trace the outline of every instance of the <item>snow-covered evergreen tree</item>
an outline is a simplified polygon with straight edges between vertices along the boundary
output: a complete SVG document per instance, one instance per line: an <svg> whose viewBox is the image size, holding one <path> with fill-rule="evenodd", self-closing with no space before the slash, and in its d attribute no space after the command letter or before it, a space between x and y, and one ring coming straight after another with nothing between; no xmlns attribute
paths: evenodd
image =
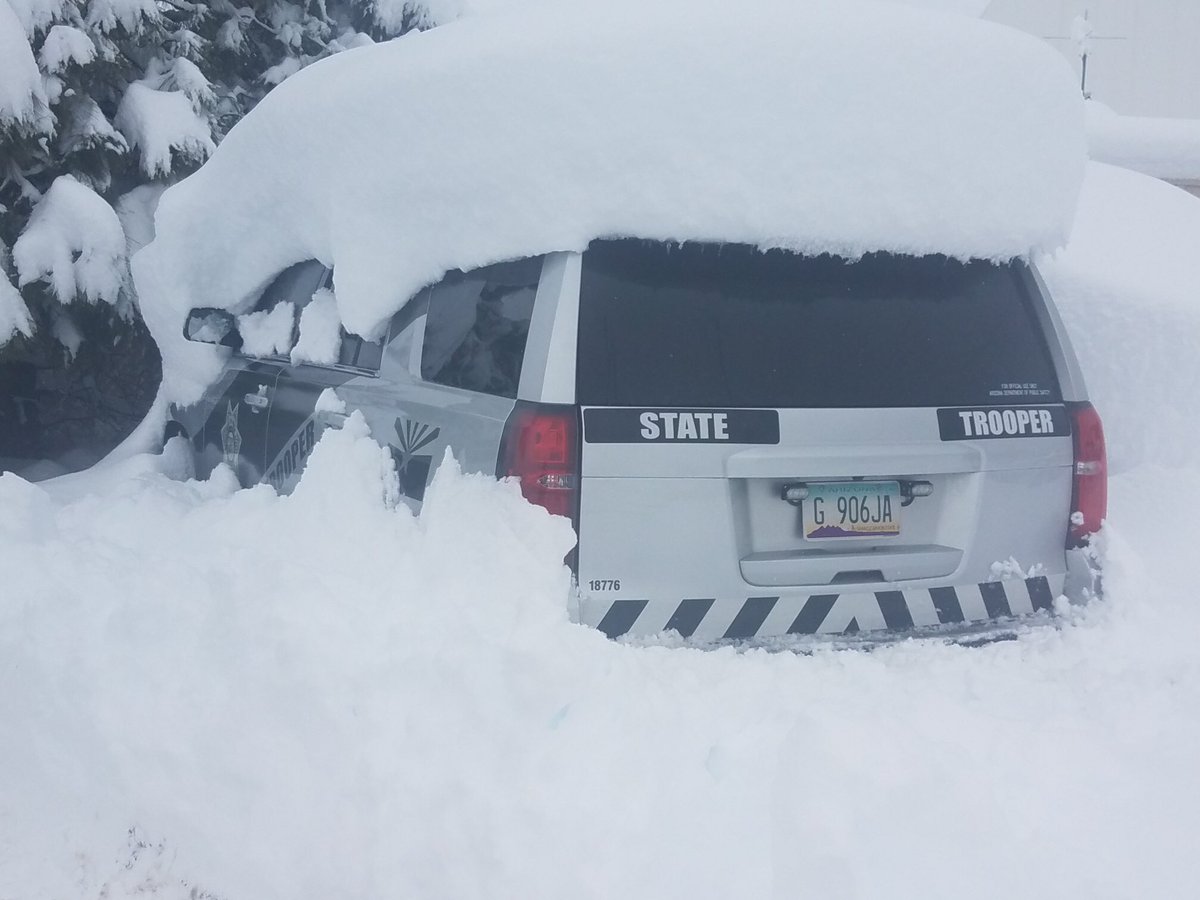
<svg viewBox="0 0 1200 900"><path fill-rule="evenodd" d="M90 383L94 401L103 406L104 396L131 393L99 382L119 368L108 363L115 352L145 360L150 369L125 373L141 382L147 403L157 385L156 356L139 321L128 273L128 254L148 238L150 217L162 187L202 164L225 134L268 90L307 64L342 50L436 24L452 7L441 0L436 16L427 0L39 0L0 0L0 365L35 367L52 394L75 395L77 383ZM14 411L5 398L5 372L0 368L0 443ZM78 440L77 432L52 440L59 445ZM65 421L85 418L75 409L59 417ZM90 340L101 346L80 355ZM113 423L114 436L129 423ZM45 407L41 427L50 427Z"/></svg>

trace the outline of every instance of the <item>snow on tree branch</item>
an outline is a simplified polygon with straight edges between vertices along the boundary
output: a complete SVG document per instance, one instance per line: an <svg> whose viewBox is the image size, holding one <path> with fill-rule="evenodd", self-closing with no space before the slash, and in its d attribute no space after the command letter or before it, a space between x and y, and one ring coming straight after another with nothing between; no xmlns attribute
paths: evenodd
<svg viewBox="0 0 1200 900"><path fill-rule="evenodd" d="M96 58L96 47L93 41L82 31L72 26L64 25L54 25L47 34L39 55L39 61L43 70L49 74L57 74L71 65L86 65Z"/></svg>
<svg viewBox="0 0 1200 900"><path fill-rule="evenodd" d="M54 22L63 21L68 18L66 10L75 5L75 0L8 0L8 4L19 20L28 37L32 38L38 33L44 31Z"/></svg>
<svg viewBox="0 0 1200 900"><path fill-rule="evenodd" d="M33 324L31 315L20 293L10 282L7 274L9 258L8 248L0 240L0 345L18 334L22 334L28 337L33 335Z"/></svg>
<svg viewBox="0 0 1200 900"><path fill-rule="evenodd" d="M90 0L88 6L87 25L106 33L111 32L119 26L130 34L138 34L147 23L153 23L159 21L160 13L154 0Z"/></svg>
<svg viewBox="0 0 1200 900"><path fill-rule="evenodd" d="M164 186L205 161L228 130L278 82L317 60L341 51L456 18L465 0L0 0L0 245L14 247L24 232L40 233L30 218L59 176L70 175L77 190L56 187L52 206L42 205L39 222L67 195L88 189L119 208L119 196L144 186L155 199ZM67 266L60 260L43 275L24 280L19 309L11 296L17 277L10 267L1 277L5 311L0 319L0 355L26 353L31 347L13 345L12 335L22 333L26 316L40 327L35 340L48 339L63 314L55 297L80 294ZM103 282L105 297L127 278L127 255L118 259L109 279L88 278L93 289ZM24 238L26 272L37 270L36 240ZM132 297L132 287L126 282L120 296ZM53 292L38 286L42 279L51 281Z"/></svg>
<svg viewBox="0 0 1200 900"><path fill-rule="evenodd" d="M188 162L203 162L215 149L208 123L198 115L184 91L158 91L141 82L129 85L116 114L115 125L127 138L130 145L140 151L141 169L151 178L164 177L172 173L172 153L176 152Z"/></svg>
<svg viewBox="0 0 1200 900"><path fill-rule="evenodd" d="M22 24L12 7L3 1L0 5L0 131L7 125L20 132L31 133L49 133L52 129L52 121L40 74Z"/></svg>
<svg viewBox="0 0 1200 900"><path fill-rule="evenodd" d="M35 208L25 229L12 248L21 288L36 281L47 281L59 303L66 304L76 299L117 304L125 281L125 236L116 213L111 206L92 190L68 174L56 179Z"/></svg>

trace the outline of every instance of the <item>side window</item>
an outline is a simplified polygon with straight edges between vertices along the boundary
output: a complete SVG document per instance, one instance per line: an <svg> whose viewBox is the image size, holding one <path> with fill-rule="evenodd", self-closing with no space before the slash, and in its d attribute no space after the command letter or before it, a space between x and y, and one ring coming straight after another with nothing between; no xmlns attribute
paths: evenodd
<svg viewBox="0 0 1200 900"><path fill-rule="evenodd" d="M257 359L287 359L295 343L297 322L300 310L311 301L314 293L327 283L329 270L316 260L309 260L289 267L282 272L265 288L252 311L238 317L240 344L238 351L242 356Z"/></svg>
<svg viewBox="0 0 1200 900"><path fill-rule="evenodd" d="M516 396L535 295L542 265L542 256L512 262L496 264L465 273L454 271L431 289L421 357L421 375L426 381L509 398Z"/></svg>
<svg viewBox="0 0 1200 900"><path fill-rule="evenodd" d="M287 300L293 302L298 310L309 302L316 291L326 285L326 277L329 271L323 264L316 260L308 260L291 266L279 274L266 288L255 307L255 311L268 311L274 308L279 302Z"/></svg>
<svg viewBox="0 0 1200 900"><path fill-rule="evenodd" d="M343 332L341 345L339 353L338 365L370 370L378 370L381 364L383 349L383 341L369 342L359 336Z"/></svg>
<svg viewBox="0 0 1200 900"><path fill-rule="evenodd" d="M317 260L308 260L289 267L279 274L266 288L255 307L255 311L239 319L244 341L243 354L258 358L282 357L286 359L294 348L292 330L304 331L304 311L323 289L335 292L334 273ZM373 371L380 369L384 340L370 342L341 329L336 358L319 354L313 358L301 358L303 362L319 365L331 364ZM286 328L289 334L272 334ZM279 305L291 303L291 309Z"/></svg>
<svg viewBox="0 0 1200 900"><path fill-rule="evenodd" d="M337 365L373 371L378 371L381 365L384 344L386 343L386 335L378 341L367 341L360 336L349 333L342 329ZM335 273L330 269L328 281L323 285L336 294Z"/></svg>

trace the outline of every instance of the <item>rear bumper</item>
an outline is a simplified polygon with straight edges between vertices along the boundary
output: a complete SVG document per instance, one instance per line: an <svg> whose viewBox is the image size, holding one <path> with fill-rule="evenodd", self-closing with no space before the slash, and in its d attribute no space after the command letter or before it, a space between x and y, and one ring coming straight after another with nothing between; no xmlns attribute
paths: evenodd
<svg viewBox="0 0 1200 900"><path fill-rule="evenodd" d="M962 585L905 590L883 589L866 592L856 585L853 592L834 593L835 586L821 593L765 590L760 595L735 598L617 598L581 594L576 612L581 623L598 629L610 638L649 637L670 632L691 643L813 636L846 635L900 636L925 632L970 633L982 627L1050 613L1058 597L1081 603L1099 594L1099 571L1084 551L1070 551L1066 573Z"/></svg>

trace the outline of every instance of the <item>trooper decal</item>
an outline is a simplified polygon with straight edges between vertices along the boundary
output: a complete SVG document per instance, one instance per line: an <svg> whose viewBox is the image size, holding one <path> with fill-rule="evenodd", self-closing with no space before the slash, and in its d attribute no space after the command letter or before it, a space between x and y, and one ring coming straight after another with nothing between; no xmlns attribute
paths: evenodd
<svg viewBox="0 0 1200 900"><path fill-rule="evenodd" d="M281 491L285 483L302 469L305 461L316 443L316 426L315 417L309 416L285 444L280 452L270 464L265 478L277 491Z"/></svg>
<svg viewBox="0 0 1200 900"><path fill-rule="evenodd" d="M402 493L409 498L419 501L423 498L432 462L432 454L416 455L418 451L428 447L440 437L440 427L434 427L399 416L395 421L394 425L397 436L397 443L389 444L396 467Z"/></svg>
<svg viewBox="0 0 1200 900"><path fill-rule="evenodd" d="M232 400L228 400L225 422L220 432L224 463L237 472L241 453L242 437L238 425L238 414L241 407Z"/></svg>
<svg viewBox="0 0 1200 900"><path fill-rule="evenodd" d="M1065 407L1061 405L1032 407L942 408L937 411L940 434L942 441L977 439L1054 437L1071 435L1070 418Z"/></svg>

